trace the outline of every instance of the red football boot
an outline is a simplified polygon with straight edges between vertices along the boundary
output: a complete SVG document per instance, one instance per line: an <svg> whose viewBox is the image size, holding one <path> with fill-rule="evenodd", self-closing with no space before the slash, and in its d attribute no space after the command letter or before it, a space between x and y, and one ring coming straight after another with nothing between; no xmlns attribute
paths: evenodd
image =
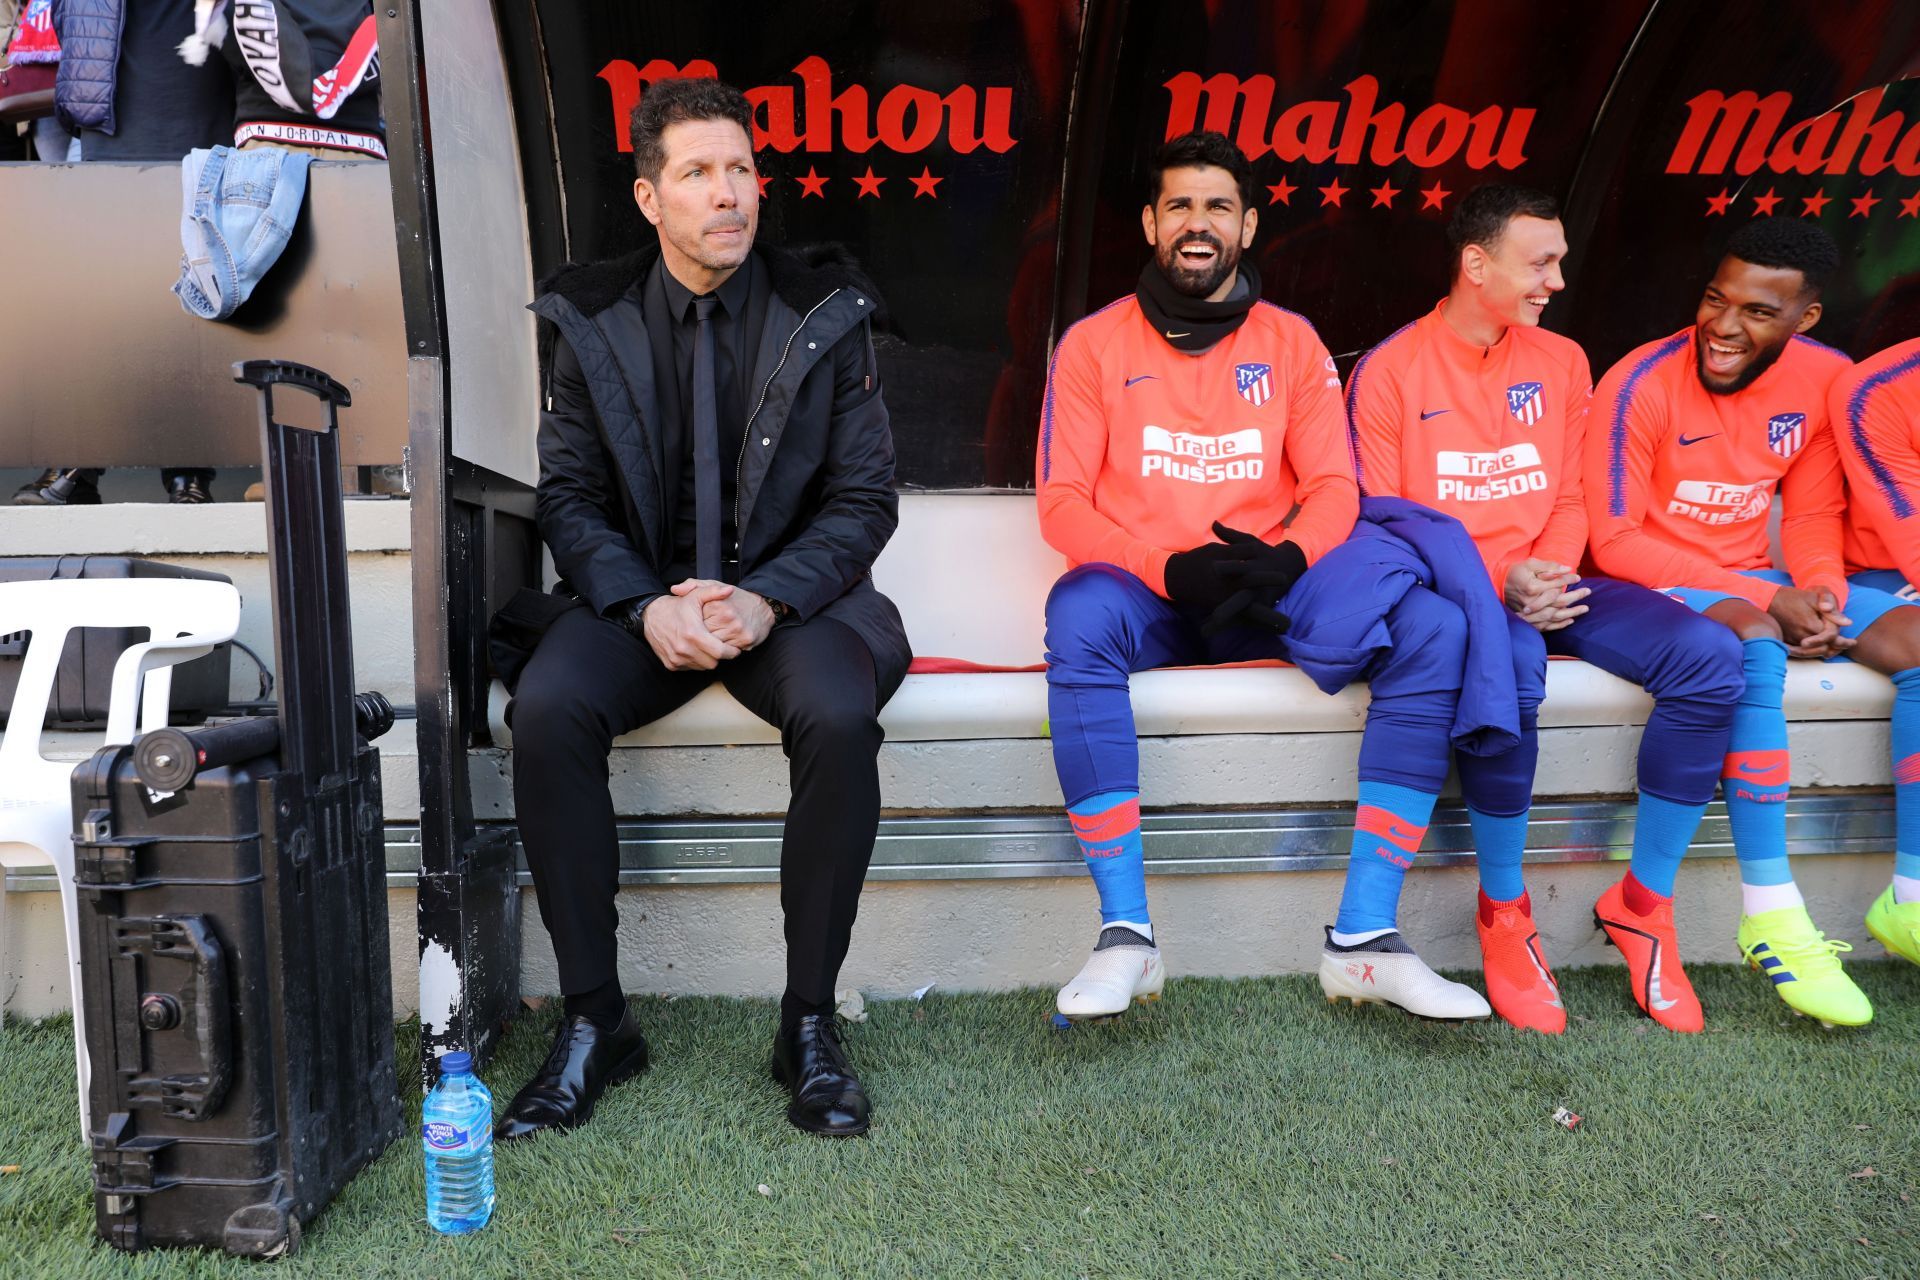
<svg viewBox="0 0 1920 1280"><path fill-rule="evenodd" d="M1636 1003L1655 1021L1675 1032L1696 1033L1704 1029L1704 1012L1682 968L1673 919L1672 900L1647 893L1658 901L1649 914L1642 915L1630 909L1624 900L1624 880L1604 891L1595 906L1595 923L1622 953L1629 971L1631 993Z"/></svg>
<svg viewBox="0 0 1920 1280"><path fill-rule="evenodd" d="M1567 1020L1556 983L1546 961L1541 941L1530 912L1530 898L1526 895L1507 903L1494 902L1482 892L1478 896L1477 928L1482 953L1488 1000L1496 1014L1514 1026L1552 1035L1564 1032Z"/></svg>

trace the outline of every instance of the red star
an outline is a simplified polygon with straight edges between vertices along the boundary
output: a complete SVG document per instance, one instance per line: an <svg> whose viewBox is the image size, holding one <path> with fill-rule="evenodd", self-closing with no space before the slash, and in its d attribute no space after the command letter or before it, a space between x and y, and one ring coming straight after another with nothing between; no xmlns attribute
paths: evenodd
<svg viewBox="0 0 1920 1280"><path fill-rule="evenodd" d="M1370 193L1374 197L1372 207L1383 207L1391 208L1393 200L1400 193L1399 189L1392 187L1389 181L1384 183L1381 187L1370 189Z"/></svg>
<svg viewBox="0 0 1920 1280"><path fill-rule="evenodd" d="M923 173L916 177L909 178L915 189L914 198L919 198L923 196L938 198L936 189L938 184L945 178L932 176L929 168L923 165Z"/></svg>
<svg viewBox="0 0 1920 1280"><path fill-rule="evenodd" d="M1283 175L1279 183L1273 184L1267 184L1270 195L1270 204L1275 203L1290 205L1290 196L1298 188L1287 181Z"/></svg>
<svg viewBox="0 0 1920 1280"><path fill-rule="evenodd" d="M772 179L771 175L756 175L756 179L759 189L759 199L763 201L767 199L767 189L768 185Z"/></svg>
<svg viewBox="0 0 1920 1280"><path fill-rule="evenodd" d="M1341 199L1349 189L1341 185L1337 178L1333 184L1319 188L1323 196L1323 207L1330 206L1341 207Z"/></svg>
<svg viewBox="0 0 1920 1280"><path fill-rule="evenodd" d="M864 198L870 196L878 199L880 194L879 187L887 179L880 177L876 177L870 164L865 175L853 178L859 188L859 192L856 198Z"/></svg>
<svg viewBox="0 0 1920 1280"><path fill-rule="evenodd" d="M1770 187L1766 194L1754 197L1755 212L1757 216L1772 216L1776 205L1780 202L1781 198L1776 193L1774 188Z"/></svg>
<svg viewBox="0 0 1920 1280"><path fill-rule="evenodd" d="M1822 216L1825 205L1831 201L1822 190L1813 196L1803 197L1803 217L1809 216L1816 217Z"/></svg>
<svg viewBox="0 0 1920 1280"><path fill-rule="evenodd" d="M1881 198L1877 198L1871 189L1866 194L1860 197L1851 198L1852 210L1848 217L1869 217L1872 207L1876 204L1882 202Z"/></svg>
<svg viewBox="0 0 1920 1280"><path fill-rule="evenodd" d="M1920 218L1920 192L1916 192L1913 196L1900 202L1901 211L1898 217L1902 218L1913 217Z"/></svg>
<svg viewBox="0 0 1920 1280"><path fill-rule="evenodd" d="M1729 193L1724 187L1718 195L1707 198L1707 216L1725 215L1733 197Z"/></svg>
<svg viewBox="0 0 1920 1280"><path fill-rule="evenodd" d="M1420 192L1424 198L1422 206L1422 210L1430 208L1437 210L1441 209L1444 201L1452 193L1437 181L1432 188L1424 189Z"/></svg>
<svg viewBox="0 0 1920 1280"><path fill-rule="evenodd" d="M808 175L796 179L803 188L802 198L813 197L824 198L824 188L829 178L818 175L814 166L810 165Z"/></svg>

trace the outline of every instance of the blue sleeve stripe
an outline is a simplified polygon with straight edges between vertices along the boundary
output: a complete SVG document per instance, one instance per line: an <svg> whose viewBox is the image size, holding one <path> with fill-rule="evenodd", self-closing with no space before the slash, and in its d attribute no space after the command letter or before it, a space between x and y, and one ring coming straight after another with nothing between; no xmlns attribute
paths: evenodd
<svg viewBox="0 0 1920 1280"><path fill-rule="evenodd" d="M1355 411L1359 384L1368 363L1373 356L1413 329L1418 320L1404 325L1361 356L1348 380L1345 401L1349 450L1356 481L1362 495L1369 496L1365 479L1363 458L1355 418Z"/></svg>
<svg viewBox="0 0 1920 1280"><path fill-rule="evenodd" d="M1864 420L1868 401L1874 392L1889 383L1906 376L1920 366L1920 351L1875 373L1856 386L1848 397L1846 409L1849 438L1895 518L1904 520L1912 516L1916 509L1913 498L1906 493L1884 461L1877 456L1867 435Z"/></svg>
<svg viewBox="0 0 1920 1280"><path fill-rule="evenodd" d="M1050 358L1043 405L1043 416L1039 446L1041 455L1041 482L1045 483L1050 480L1051 464L1051 439L1053 432L1055 379L1060 351L1076 328L1133 298L1130 293L1108 304L1097 311L1075 322L1064 331Z"/></svg>
<svg viewBox="0 0 1920 1280"><path fill-rule="evenodd" d="M1852 359L1845 352L1802 334L1792 335L1792 341L1800 343L1837 357L1851 365Z"/></svg>
<svg viewBox="0 0 1920 1280"><path fill-rule="evenodd" d="M1620 518L1627 514L1626 480L1627 412L1634 394L1641 380L1659 364L1682 350L1691 339L1690 331L1676 335L1661 343L1631 369L1615 396L1609 426L1608 509L1610 516Z"/></svg>

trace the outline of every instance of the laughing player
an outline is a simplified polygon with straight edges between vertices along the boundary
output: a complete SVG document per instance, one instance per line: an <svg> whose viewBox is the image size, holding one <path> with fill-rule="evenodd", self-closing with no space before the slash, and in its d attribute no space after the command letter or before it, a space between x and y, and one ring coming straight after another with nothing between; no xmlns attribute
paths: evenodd
<svg viewBox="0 0 1920 1280"><path fill-rule="evenodd" d="M1847 356L1801 335L1819 320L1821 287L1840 261L1832 239L1813 222L1770 217L1752 222L1734 235L1699 303L1695 325L1631 352L1602 379L1586 451L1586 489L1594 562L1604 571L1662 590L1730 629L1742 642L1744 684L1721 777L1739 865L1743 898L1737 945L1792 1009L1830 1024L1861 1025L1871 1020L1872 1006L1838 961L1850 944L1826 939L1814 926L1787 862L1785 809L1790 772L1783 690L1788 656L1829 659L1845 654L1910 686L1920 662L1920 614L1892 595L1848 580L1843 561L1844 478L1828 414L1829 391L1850 366ZM1783 503L1780 537L1787 571L1773 567L1767 519L1777 490Z"/></svg>
<svg viewBox="0 0 1920 1280"><path fill-rule="evenodd" d="M1129 697L1129 674L1152 667L1287 657L1289 614L1296 637L1333 613L1352 615L1356 601L1386 599L1378 573L1349 538L1358 508L1331 359L1303 318L1262 301L1259 275L1242 257L1256 233L1250 162L1219 133L1192 133L1165 143L1153 162L1142 228L1153 251L1136 291L1075 325L1061 338L1050 370L1036 464L1041 532L1075 566L1053 587L1045 610L1052 751L1070 820L1098 892L1102 924L1088 964L1058 994L1058 1010L1070 1019L1109 1016L1160 993L1166 975L1148 911L1140 831L1138 750ZM1363 670L1373 694L1359 756L1359 809L1352 845L1357 874L1397 882L1419 846L1446 771L1466 660L1466 620L1459 605L1417 585L1382 609L1387 637ZM1327 996L1389 1002L1429 1018L1485 1018L1491 1010L1476 991L1433 974L1386 920L1347 936L1330 932L1320 966ZM1265 593L1249 606L1247 583Z"/></svg>
<svg viewBox="0 0 1920 1280"><path fill-rule="evenodd" d="M1675 874L1716 784L1741 683L1739 645L1725 629L1641 585L1576 575L1588 534L1581 488L1582 440L1592 389L1587 359L1574 341L1539 328L1541 313L1564 284L1561 267L1567 247L1556 201L1544 193L1509 185L1486 185L1463 197L1448 228L1454 275L1446 299L1362 357L1349 379L1346 401L1355 468L1363 493L1403 496L1452 515L1467 526L1508 609L1521 707L1522 743L1504 756L1457 755L1481 876L1477 923L1490 1003L1509 1023L1553 1035L1565 1030L1566 1016L1534 922L1521 868L1538 751L1537 721L1549 653L1574 656L1647 688L1656 699L1639 754L1639 790L1631 871L1596 904L1596 916L1628 960L1633 997L1652 1018L1677 1031L1700 1031L1702 1011L1681 968L1671 908Z"/></svg>

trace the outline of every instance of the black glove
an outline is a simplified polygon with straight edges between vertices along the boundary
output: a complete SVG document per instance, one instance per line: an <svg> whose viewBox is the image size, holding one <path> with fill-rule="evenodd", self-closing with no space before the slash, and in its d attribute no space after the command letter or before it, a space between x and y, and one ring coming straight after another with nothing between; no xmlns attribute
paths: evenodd
<svg viewBox="0 0 1920 1280"><path fill-rule="evenodd" d="M1168 600L1189 608L1212 611L1218 608L1240 588L1240 584L1223 577L1220 567L1243 553L1224 543L1216 542L1173 553L1165 565L1164 578Z"/></svg>
<svg viewBox="0 0 1920 1280"><path fill-rule="evenodd" d="M1230 528L1216 521L1212 529L1230 551L1227 556L1214 558L1209 568L1235 589L1221 599L1201 628L1206 635L1233 625L1253 625L1284 634L1291 620L1271 607L1274 601L1283 596L1307 569L1304 553L1291 540L1269 545L1254 534Z"/></svg>

